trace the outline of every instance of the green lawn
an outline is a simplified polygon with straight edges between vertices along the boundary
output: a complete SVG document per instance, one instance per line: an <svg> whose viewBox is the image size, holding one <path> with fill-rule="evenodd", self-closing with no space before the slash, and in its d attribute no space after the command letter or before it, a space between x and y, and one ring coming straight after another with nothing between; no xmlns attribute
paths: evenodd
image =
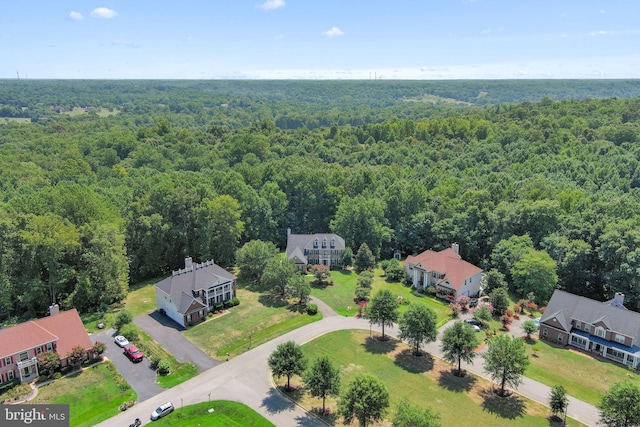
<svg viewBox="0 0 640 427"><path fill-rule="evenodd" d="M184 332L184 336L211 356L218 358L225 358L227 353L232 357L242 354L250 348L271 340L290 331L321 319L321 313L312 316L296 311L294 305L272 298L268 292L256 286L250 286L245 283L237 282L237 294L241 304L226 311L224 315L213 318Z"/></svg>
<svg viewBox="0 0 640 427"><path fill-rule="evenodd" d="M623 366L609 361L599 360L576 351L572 351L567 347L555 347L544 341L536 340L535 343L527 343L526 347L529 355L533 354L533 346L537 347L537 357L530 357L531 363L526 372L526 376L550 386L561 384L566 388L568 394L591 404L596 405L600 400L602 396L612 384L629 379L636 381L640 378L637 371L629 369Z"/></svg>
<svg viewBox="0 0 640 427"><path fill-rule="evenodd" d="M440 414L443 426L466 425L491 426L555 426L547 418L549 409L542 405L515 395L508 398L498 398L492 393L493 383L470 375L460 379L450 373L452 366L427 355L417 358L411 355L411 351L406 345L395 340L381 342L376 338L369 338L369 331L338 331L320 337L304 345L302 349L310 360L323 355L328 355L333 363L341 367L342 387L346 386L356 373L365 372L373 373L387 385L391 399L390 416L398 402L405 397L415 404L433 409ZM301 387L291 395L307 408L319 407L322 400L311 398L304 393ZM327 399L327 406L335 413L336 399ZM334 415L330 415L327 421L341 425ZM582 424L568 419L568 425L577 426ZM282 386L286 380L281 378L276 383ZM299 377L292 382L299 386Z"/></svg>
<svg viewBox="0 0 640 427"><path fill-rule="evenodd" d="M159 420L154 422L154 426L196 426L219 427L232 427L236 426L241 427L247 426L262 427L273 427L274 425L255 411L243 404L229 401L211 401L193 405L186 406L182 408L177 407L174 412ZM212 413L207 411L211 408L215 409Z"/></svg>
<svg viewBox="0 0 640 427"><path fill-rule="evenodd" d="M312 295L320 299L326 303L335 311L341 315L346 316L354 316L357 312L357 306L354 301L355 292L358 276L355 272L347 270L332 270L331 275L334 284L332 286L322 287L312 286ZM374 269L374 280L371 293L372 296L381 289L389 289L394 295L401 296L404 302L420 302L426 304L435 311L438 317L439 325L443 324L451 318L450 311L448 305L434 298L423 295L413 293L411 288L398 283L387 283L382 275L383 271L380 269ZM406 309L407 304L401 304L399 311L402 312ZM313 276L308 276L311 281Z"/></svg>
<svg viewBox="0 0 640 427"><path fill-rule="evenodd" d="M126 401L137 401L137 395L133 389L121 390L104 364L99 364L72 375L57 380L39 388L37 396L28 403L37 404L70 404L70 426L93 426L119 413L119 406Z"/></svg>

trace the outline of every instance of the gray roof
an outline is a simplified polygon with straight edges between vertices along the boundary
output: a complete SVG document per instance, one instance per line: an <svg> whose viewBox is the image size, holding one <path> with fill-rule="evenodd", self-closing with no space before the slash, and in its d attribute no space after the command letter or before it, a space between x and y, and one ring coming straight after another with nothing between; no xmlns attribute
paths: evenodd
<svg viewBox="0 0 640 427"><path fill-rule="evenodd" d="M341 250L345 250L345 243L343 238L333 233L317 233L315 234L289 234L287 239L286 256L287 259L292 259L297 256L300 259L306 264L307 260L303 253L305 249L310 250L317 249L319 250L324 249ZM325 238L327 242L327 248L322 248L322 243ZM318 243L318 247L314 249L314 243L317 239ZM335 244L334 248L330 247L332 239Z"/></svg>
<svg viewBox="0 0 640 427"><path fill-rule="evenodd" d="M542 323L555 317L562 325L568 333L571 329L571 320L574 319L584 323L594 324L602 321L610 330L633 338L637 341L640 337L640 314L615 305L612 300L603 303L598 301L559 290L555 290L544 313L540 321Z"/></svg>
<svg viewBox="0 0 640 427"><path fill-rule="evenodd" d="M175 303L180 313L185 313L194 300L200 302L200 300L193 297L195 292L207 289L217 283L223 283L231 280L235 280L236 276L216 264L212 261L207 261L200 264L195 263L190 267L172 272L172 275L161 281L155 285L159 289L168 294Z"/></svg>

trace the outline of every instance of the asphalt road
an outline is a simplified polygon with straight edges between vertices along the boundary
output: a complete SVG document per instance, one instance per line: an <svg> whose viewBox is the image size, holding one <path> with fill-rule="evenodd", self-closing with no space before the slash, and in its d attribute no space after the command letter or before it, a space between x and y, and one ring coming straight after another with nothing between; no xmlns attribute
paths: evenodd
<svg viewBox="0 0 640 427"><path fill-rule="evenodd" d="M114 343L115 332L112 328L91 335L92 342L100 341L105 343L106 349L104 354L115 366L120 373L137 393L139 402L149 399L165 390L156 384L156 375L155 370L151 369L149 360L145 357L143 361L138 363L134 363L125 355L124 350Z"/></svg>
<svg viewBox="0 0 640 427"><path fill-rule="evenodd" d="M314 427L327 426L312 415L292 403L278 392L272 381L267 363L268 356L280 343L290 340L302 344L329 332L345 329L369 329L369 323L363 319L341 317L329 312L323 320L305 326L253 349L229 361L221 364L180 385L164 391L153 398L139 403L129 410L99 424L102 427L113 427L126 425L138 416L145 424L149 423L149 415L157 406L169 400L176 406L176 410L170 417L179 416L181 405L189 405L210 400L231 400L243 403L257 411L279 427L305 426ZM571 397L567 415L589 426L598 426L599 414L596 408ZM551 391L550 387L526 378L517 392L546 406ZM474 364L463 364L464 368L477 375L488 378L487 373L483 371L481 360ZM437 357L442 357L438 342L434 342L422 348ZM396 327L386 327L384 333L398 337L398 331ZM444 329L450 326L451 322L440 329L439 338ZM323 312L326 305L318 306ZM374 325L373 330L380 331Z"/></svg>

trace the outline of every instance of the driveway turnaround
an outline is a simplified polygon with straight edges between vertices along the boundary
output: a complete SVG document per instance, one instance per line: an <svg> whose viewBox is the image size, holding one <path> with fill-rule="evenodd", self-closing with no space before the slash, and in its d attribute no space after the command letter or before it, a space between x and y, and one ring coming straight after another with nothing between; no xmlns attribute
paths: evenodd
<svg viewBox="0 0 640 427"><path fill-rule="evenodd" d="M113 328L90 335L93 342L99 341L105 343L106 349L104 354L115 366L120 373L138 395L138 402L146 400L166 390L160 387L156 384L156 372L150 366L149 360L145 358L142 362L134 363L125 355L123 349L114 343L115 332Z"/></svg>
<svg viewBox="0 0 640 427"><path fill-rule="evenodd" d="M134 317L133 322L148 334L175 357L178 361L195 363L200 373L222 363L212 358L184 337L181 332L185 329L166 316L162 315L159 312L155 311L151 313Z"/></svg>
<svg viewBox="0 0 640 427"><path fill-rule="evenodd" d="M135 405L134 407L100 424L101 427L113 427L125 425L137 417L145 424L149 422L149 415L156 407L170 400L176 407L174 414L179 414L181 406L214 400L230 400L243 403L255 410L279 427L307 426L312 427L327 427L324 423L283 396L272 383L267 358L279 344L291 340L302 344L329 332L346 329L370 329L367 320L330 315L321 320L305 326L257 347L229 361L221 364L188 381L163 392L153 398ZM568 416L590 426L598 425L599 413L595 407L579 400L571 398L568 408ZM521 395L546 405L551 391L550 387L526 378L524 382L517 390ZM474 365L463 364L464 368L477 375L488 378L481 366L481 360ZM422 348L437 357L441 357L440 342L434 342ZM397 337L399 330L395 327L387 327L384 332ZM374 325L373 330L380 331Z"/></svg>

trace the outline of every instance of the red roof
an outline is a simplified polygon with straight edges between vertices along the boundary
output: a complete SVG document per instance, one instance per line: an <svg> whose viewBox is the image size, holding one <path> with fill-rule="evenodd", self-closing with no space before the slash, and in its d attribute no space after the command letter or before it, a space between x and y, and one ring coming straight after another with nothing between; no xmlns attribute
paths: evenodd
<svg viewBox="0 0 640 427"><path fill-rule="evenodd" d="M482 272L482 269L464 260L452 248L448 248L439 252L428 250L416 256L408 256L403 265L418 267L426 271L434 271L445 275L442 280L448 279L449 283L458 291L460 290L466 280Z"/></svg>
<svg viewBox="0 0 640 427"><path fill-rule="evenodd" d="M61 358L65 358L67 353L71 352L73 347L80 346L86 350L92 347L93 345L76 309L72 309L55 315L23 323L15 326L0 330L0 341L2 345L0 349L0 357L8 356L56 341L56 350Z"/></svg>

